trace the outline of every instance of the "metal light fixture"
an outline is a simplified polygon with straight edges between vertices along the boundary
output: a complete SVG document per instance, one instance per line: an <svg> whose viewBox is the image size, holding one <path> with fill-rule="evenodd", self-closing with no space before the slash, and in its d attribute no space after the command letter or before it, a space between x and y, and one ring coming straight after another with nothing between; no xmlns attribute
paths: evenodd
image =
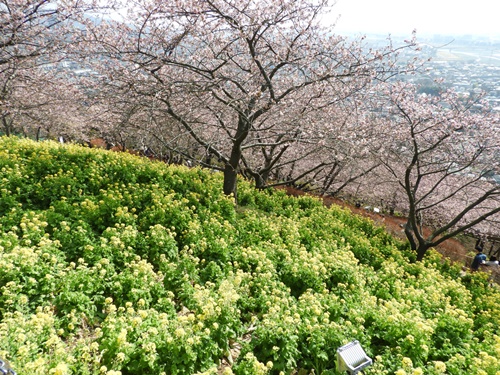
<svg viewBox="0 0 500 375"><path fill-rule="evenodd" d="M358 341L355 340L337 349L337 370L341 372L342 371L347 371L349 374L354 375L363 369L369 366L373 363L372 359L368 357Z"/></svg>
<svg viewBox="0 0 500 375"><path fill-rule="evenodd" d="M9 363L1 359L0 360L0 375L17 375L15 371L10 367Z"/></svg>

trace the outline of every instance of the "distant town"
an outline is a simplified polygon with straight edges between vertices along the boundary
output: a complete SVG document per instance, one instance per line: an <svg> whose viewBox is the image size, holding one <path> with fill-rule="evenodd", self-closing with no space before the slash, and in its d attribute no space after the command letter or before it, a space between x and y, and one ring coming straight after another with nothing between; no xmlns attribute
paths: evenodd
<svg viewBox="0 0 500 375"><path fill-rule="evenodd" d="M422 90L431 92L437 89L435 79L443 78L445 86L450 87L465 96L476 95L482 92L486 93L486 100L494 111L500 112L500 39L493 39L475 36L451 36L437 35L432 37L416 38L422 49L420 53L423 59L430 58L431 60L425 64L426 70L425 75L414 78L422 86ZM369 35L366 42L380 47L387 44L387 36ZM397 42L397 38L393 36L393 41Z"/></svg>

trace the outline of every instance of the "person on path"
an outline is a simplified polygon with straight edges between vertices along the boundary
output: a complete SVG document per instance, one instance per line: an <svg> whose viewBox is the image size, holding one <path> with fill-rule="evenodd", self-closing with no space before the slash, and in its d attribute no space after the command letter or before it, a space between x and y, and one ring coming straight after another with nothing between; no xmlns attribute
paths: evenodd
<svg viewBox="0 0 500 375"><path fill-rule="evenodd" d="M487 259L486 255L482 252L482 247L478 246L475 249L477 253L476 254L473 260L471 265L471 269L474 271L478 270L480 265L485 263Z"/></svg>

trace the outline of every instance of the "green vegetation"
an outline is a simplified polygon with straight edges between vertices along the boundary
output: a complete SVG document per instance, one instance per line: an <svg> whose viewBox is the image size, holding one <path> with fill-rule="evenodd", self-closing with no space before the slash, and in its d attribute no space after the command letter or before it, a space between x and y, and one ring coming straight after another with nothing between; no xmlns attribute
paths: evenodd
<svg viewBox="0 0 500 375"><path fill-rule="evenodd" d="M0 139L0 358L8 359L19 374L217 374L279 374L304 369L304 373L335 374L335 349L356 338L375 362L364 374L499 374L500 368L500 292L489 285L486 273L466 274L431 250L421 262L411 262L415 255L381 228L338 207L327 208L312 197L292 198L279 191L257 191L243 181L239 185L239 206L221 193L222 175L195 168L173 167L129 155L46 142L41 143L4 137Z"/></svg>

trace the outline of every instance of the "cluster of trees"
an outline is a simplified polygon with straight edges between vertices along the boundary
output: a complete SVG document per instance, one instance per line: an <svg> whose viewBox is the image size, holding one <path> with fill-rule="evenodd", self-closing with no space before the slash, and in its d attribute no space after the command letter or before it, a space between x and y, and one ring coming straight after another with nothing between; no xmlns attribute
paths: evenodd
<svg viewBox="0 0 500 375"><path fill-rule="evenodd" d="M279 0L274 2L230 0L144 0L102 3L89 0L0 0L0 112L4 133L60 135L79 141L99 136L128 148L145 149L161 158L181 157L191 162L224 172L224 193L237 195L237 177L240 173L253 180L258 189L287 183L333 196L343 194L370 202L385 202L408 217L406 233L421 260L427 249L461 232L475 230L482 234L498 233L500 186L487 177L500 172L500 119L476 98L464 98L446 90L436 95L421 94L410 78L426 66L419 56L415 36L395 46L389 38L385 49L369 49L362 37L354 41L338 35L323 17L331 9L327 0ZM437 228L430 236L423 236L422 225Z"/></svg>

